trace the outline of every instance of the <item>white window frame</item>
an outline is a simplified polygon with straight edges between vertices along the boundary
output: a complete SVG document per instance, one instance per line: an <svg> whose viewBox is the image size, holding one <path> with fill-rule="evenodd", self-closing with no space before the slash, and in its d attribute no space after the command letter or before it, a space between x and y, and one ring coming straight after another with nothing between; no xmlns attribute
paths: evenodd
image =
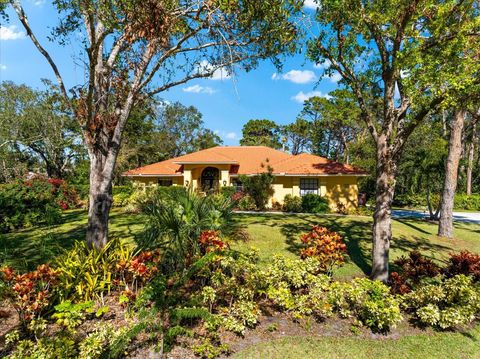
<svg viewBox="0 0 480 359"><path fill-rule="evenodd" d="M299 188L300 196L302 197L307 194L319 194L319 182L318 178L300 178L299 184ZM305 186L305 182L309 183L307 184L309 185Z"/></svg>

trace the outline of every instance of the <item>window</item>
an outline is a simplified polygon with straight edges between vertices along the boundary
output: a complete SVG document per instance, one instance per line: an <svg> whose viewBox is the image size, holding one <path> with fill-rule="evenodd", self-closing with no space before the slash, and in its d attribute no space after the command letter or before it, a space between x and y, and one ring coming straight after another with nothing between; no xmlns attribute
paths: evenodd
<svg viewBox="0 0 480 359"><path fill-rule="evenodd" d="M318 179L314 178L301 178L300 181L300 196L303 196L307 194L318 194Z"/></svg>
<svg viewBox="0 0 480 359"><path fill-rule="evenodd" d="M171 186L173 185L173 181L170 179L159 179L158 181L158 185L161 186Z"/></svg>

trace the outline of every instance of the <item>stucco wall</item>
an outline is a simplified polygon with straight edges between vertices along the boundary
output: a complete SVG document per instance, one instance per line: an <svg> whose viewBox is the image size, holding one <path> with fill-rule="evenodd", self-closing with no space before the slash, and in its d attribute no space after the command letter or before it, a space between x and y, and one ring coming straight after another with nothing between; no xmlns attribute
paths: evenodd
<svg viewBox="0 0 480 359"><path fill-rule="evenodd" d="M137 176L139 177L134 177L132 178L134 186L144 187L147 186L156 186L158 185L158 181L160 178L163 179L167 179L165 180L171 179L173 183L173 185L183 185L183 177L181 176L173 177L143 177Z"/></svg>
<svg viewBox="0 0 480 359"><path fill-rule="evenodd" d="M358 194L357 177L349 176L330 176L326 178L326 196L330 202L330 206L332 210L337 210L337 203L343 203L347 209L355 209L358 205Z"/></svg>

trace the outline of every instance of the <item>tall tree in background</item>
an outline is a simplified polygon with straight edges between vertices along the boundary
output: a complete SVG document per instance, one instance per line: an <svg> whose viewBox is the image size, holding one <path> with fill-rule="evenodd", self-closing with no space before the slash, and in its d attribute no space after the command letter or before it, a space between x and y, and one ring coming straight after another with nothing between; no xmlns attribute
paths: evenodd
<svg viewBox="0 0 480 359"><path fill-rule="evenodd" d="M373 231L372 266L371 278L386 282L389 274L389 249L392 236L391 221L391 208L395 187L398 164L405 144L410 135L432 110L438 106L454 91L475 78L477 63L471 55L476 51L472 43L478 36L478 10L473 0L467 1L448 0L440 3L431 0L415 1L405 0L383 1L353 1L319 0L320 8L315 15L318 25L318 32L308 43L308 57L316 63L324 63L327 59L326 74L330 75L337 71L341 76L343 84L353 91L359 106L362 120L368 129L376 145L376 189Z"/></svg>
<svg viewBox="0 0 480 359"><path fill-rule="evenodd" d="M454 114L453 119L451 124L448 153L443 188L442 198L440 208L440 217L438 229L438 234L440 237L453 238L453 216L454 196L457 188L458 170L462 149L462 135L465 121L466 111L463 109L457 109Z"/></svg>
<svg viewBox="0 0 480 359"><path fill-rule="evenodd" d="M329 158L348 163L350 162L350 145L364 129L359 121L360 115L360 110L356 102L354 95L348 89L339 89L331 92L328 98L318 97L312 97L306 101L300 116L308 118L312 121L313 130L312 137L312 152L318 155Z"/></svg>
<svg viewBox="0 0 480 359"><path fill-rule="evenodd" d="M466 194L471 196L472 192L473 172L475 155L477 144L478 138L477 131L478 129L477 124L480 118L480 110L477 109L470 112L471 117L472 119L470 125L470 134L468 140L469 140L467 152L467 163L466 186Z"/></svg>
<svg viewBox="0 0 480 359"><path fill-rule="evenodd" d="M52 38L65 42L69 40L78 42L82 47L86 58L85 71L86 82L68 92L55 60L42 44L30 24L19 0L9 0L32 42L49 63L57 79L61 93L80 124L84 141L90 159L90 187L88 221L86 239L88 244L97 248L103 247L108 239L108 226L109 214L112 203L112 183L116 161L120 148L123 132L133 107L143 95L152 96L196 78L208 78L219 71L230 72L232 64L239 63L246 71L254 68L260 59L273 58L279 53L294 50L297 31L292 14L300 10L303 2L298 0L244 1L202 0L162 0L55 0L54 4L62 17L59 25L54 29Z"/></svg>
<svg viewBox="0 0 480 359"><path fill-rule="evenodd" d="M80 135L78 125L65 105L64 101L57 88L46 81L46 90L40 91L32 89L24 85L16 85L10 82L3 82L0 86L0 130L2 138L19 154L18 158L23 157L23 162L38 163L40 168L51 178L65 178L71 170L72 162L81 147ZM26 161L29 156L30 160Z"/></svg>
<svg viewBox="0 0 480 359"><path fill-rule="evenodd" d="M274 121L265 119L251 119L243 126L242 131L242 137L240 140L240 144L243 146L265 146L273 148L278 149L282 148L282 144L280 141L280 128Z"/></svg>
<svg viewBox="0 0 480 359"><path fill-rule="evenodd" d="M294 155L296 155L304 152L310 150L312 141L312 123L300 117L295 120L295 122L281 127L282 142L286 143L288 150Z"/></svg>

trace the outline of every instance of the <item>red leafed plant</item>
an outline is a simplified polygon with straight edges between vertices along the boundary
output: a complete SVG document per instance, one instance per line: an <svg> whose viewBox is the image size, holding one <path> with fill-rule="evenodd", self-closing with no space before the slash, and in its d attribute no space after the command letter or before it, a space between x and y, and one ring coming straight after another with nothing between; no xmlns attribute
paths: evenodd
<svg viewBox="0 0 480 359"><path fill-rule="evenodd" d="M232 200L234 201L238 201L244 197L246 195L243 192L239 191L240 192L235 192L232 196Z"/></svg>
<svg viewBox="0 0 480 359"><path fill-rule="evenodd" d="M300 240L307 246L300 252L302 259L312 257L318 259L320 264L320 271L325 272L330 274L335 266L339 266L343 264L345 260L345 254L347 250L346 246L341 236L336 232L332 231L325 227L317 226L313 226L311 232L301 235Z"/></svg>
<svg viewBox="0 0 480 359"><path fill-rule="evenodd" d="M467 251L462 251L459 253L454 253L450 254L448 261L448 266L443 270L447 276L452 276L460 274L463 274L468 276L472 276L475 281L480 281L480 255Z"/></svg>
<svg viewBox="0 0 480 359"><path fill-rule="evenodd" d="M430 259L424 256L418 251L411 251L408 257L403 256L394 261L394 264L401 268L399 272L392 272L390 278L392 292L395 293L404 294L410 292L423 278L432 278L440 274L441 268Z"/></svg>
<svg viewBox="0 0 480 359"><path fill-rule="evenodd" d="M19 315L20 323L26 328L28 323L37 317L49 306L50 300L54 294L52 288L57 282L58 273L47 264L38 266L36 270L23 274L16 274L12 268L6 267L0 269L0 275L2 279L7 285L6 295Z"/></svg>
<svg viewBox="0 0 480 359"><path fill-rule="evenodd" d="M116 266L117 271L119 272L125 285L126 285L127 291L132 291L137 292L139 285L143 285L152 279L158 271L157 265L160 260L160 253L159 249L154 251L144 251L133 257L128 261L119 261Z"/></svg>
<svg viewBox="0 0 480 359"><path fill-rule="evenodd" d="M220 237L218 231L212 230L206 230L201 233L199 240L200 243L204 252L204 253L219 250L223 250L229 247L228 246Z"/></svg>

